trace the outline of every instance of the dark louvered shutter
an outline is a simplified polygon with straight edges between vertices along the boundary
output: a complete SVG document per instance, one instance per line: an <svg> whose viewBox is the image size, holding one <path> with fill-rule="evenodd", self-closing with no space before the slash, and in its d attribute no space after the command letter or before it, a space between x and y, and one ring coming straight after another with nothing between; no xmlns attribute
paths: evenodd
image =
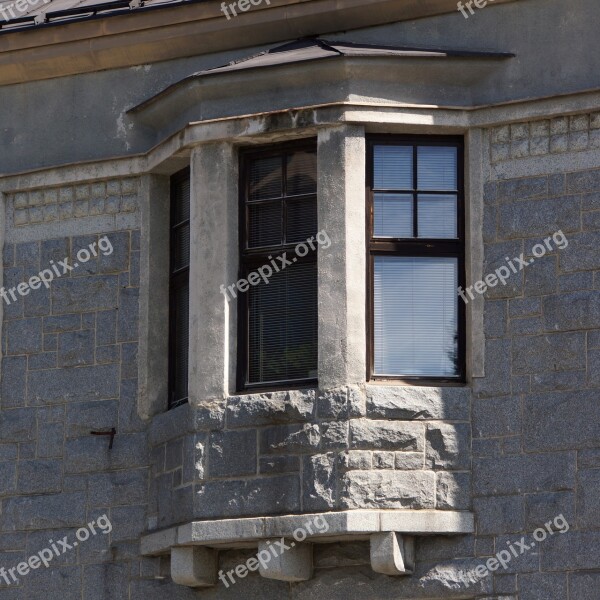
<svg viewBox="0 0 600 600"><path fill-rule="evenodd" d="M169 408L173 408L186 402L188 398L189 331L189 271L190 249L190 182L189 169L173 176L171 187L170 270L170 317L169 340Z"/></svg>

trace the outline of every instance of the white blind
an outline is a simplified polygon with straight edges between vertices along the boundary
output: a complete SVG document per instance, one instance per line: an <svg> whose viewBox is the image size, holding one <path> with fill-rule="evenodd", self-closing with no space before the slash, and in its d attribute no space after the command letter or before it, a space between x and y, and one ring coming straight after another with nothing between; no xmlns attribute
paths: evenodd
<svg viewBox="0 0 600 600"><path fill-rule="evenodd" d="M374 237L408 238L413 237L413 199L411 194L375 193L374 198Z"/></svg>
<svg viewBox="0 0 600 600"><path fill-rule="evenodd" d="M457 187L457 147L425 146L419 146L417 150L417 167L418 189L423 190L455 191Z"/></svg>
<svg viewBox="0 0 600 600"><path fill-rule="evenodd" d="M457 238L457 196L454 194L418 194L418 233L420 238Z"/></svg>
<svg viewBox="0 0 600 600"><path fill-rule="evenodd" d="M374 189L407 190L413 190L413 148L410 146L375 145L374 148Z"/></svg>
<svg viewBox="0 0 600 600"><path fill-rule="evenodd" d="M418 257L374 256L374 370L376 375L453 377L457 374L457 292L458 262L455 257Z"/></svg>

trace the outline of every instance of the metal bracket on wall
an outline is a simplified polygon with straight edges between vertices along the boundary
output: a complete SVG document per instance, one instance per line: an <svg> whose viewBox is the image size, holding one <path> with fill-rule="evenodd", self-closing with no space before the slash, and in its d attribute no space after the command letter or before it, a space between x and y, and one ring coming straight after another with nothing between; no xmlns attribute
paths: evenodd
<svg viewBox="0 0 600 600"><path fill-rule="evenodd" d="M109 449L109 450L112 449L115 435L116 435L116 430L113 426L109 431L90 431L91 436L92 435L99 435L110 436Z"/></svg>

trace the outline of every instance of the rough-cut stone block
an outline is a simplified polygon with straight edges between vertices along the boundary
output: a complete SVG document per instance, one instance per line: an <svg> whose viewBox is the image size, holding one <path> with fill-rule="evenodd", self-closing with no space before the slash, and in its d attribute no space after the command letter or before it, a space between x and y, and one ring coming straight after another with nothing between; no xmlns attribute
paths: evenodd
<svg viewBox="0 0 600 600"><path fill-rule="evenodd" d="M347 447L348 443L348 421L333 421L320 424L321 440L321 445L324 450L343 449Z"/></svg>
<svg viewBox="0 0 600 600"><path fill-rule="evenodd" d="M347 418L348 414L348 388L341 388L334 390L330 390L320 393L317 399L317 413L319 418L326 419L334 419Z"/></svg>
<svg viewBox="0 0 600 600"><path fill-rule="evenodd" d="M257 474L257 435L255 430L239 431L214 432L210 434L208 460L210 477L228 477Z"/></svg>
<svg viewBox="0 0 600 600"><path fill-rule="evenodd" d="M470 468L470 426L466 424L428 423L426 434L426 463L429 468L435 470L443 469L464 470Z"/></svg>
<svg viewBox="0 0 600 600"><path fill-rule="evenodd" d="M269 456L259 458L259 471L261 474L276 473L291 473L300 471L300 456Z"/></svg>
<svg viewBox="0 0 600 600"><path fill-rule="evenodd" d="M373 469L393 469L395 461L394 452L373 452Z"/></svg>
<svg viewBox="0 0 600 600"><path fill-rule="evenodd" d="M420 452L395 452L395 468L399 470L420 470L425 468L425 454Z"/></svg>
<svg viewBox="0 0 600 600"><path fill-rule="evenodd" d="M260 451L264 454L273 453L277 453L284 454L309 452L319 447L321 437L318 425L303 424L305 425L285 425L274 427L264 429L261 433Z"/></svg>
<svg viewBox="0 0 600 600"><path fill-rule="evenodd" d="M376 449L399 450L424 450L424 424L410 422L396 421L370 420L363 419L350 421L351 447L355 449Z"/></svg>
<svg viewBox="0 0 600 600"><path fill-rule="evenodd" d="M433 508L435 503L435 487L434 474L430 472L400 471L373 471L369 472L351 471L342 476L340 495L340 507L349 509L364 508L413 508L418 509Z"/></svg>
<svg viewBox="0 0 600 600"><path fill-rule="evenodd" d="M241 480L227 481L223 480L209 481L197 487L197 491L194 498L194 514L196 518L204 518L208 519L234 517L273 515L300 512L300 483L298 475L283 475L278 476Z"/></svg>
<svg viewBox="0 0 600 600"><path fill-rule="evenodd" d="M227 407L227 427L248 427L307 421L311 420L314 414L315 396L315 390L294 390L287 392L277 392L233 397L229 399Z"/></svg>
<svg viewBox="0 0 600 600"><path fill-rule="evenodd" d="M469 510L471 502L471 477L469 473L453 473L441 472L436 475L436 508L442 510Z"/></svg>
<svg viewBox="0 0 600 600"><path fill-rule="evenodd" d="M350 450L345 452L341 452L338 456L338 462L340 469L345 471L356 470L371 470L372 466L372 454L370 451Z"/></svg>
<svg viewBox="0 0 600 600"><path fill-rule="evenodd" d="M453 420L468 420L470 390L461 388L436 388L409 386L384 386L368 385L366 389L367 397L367 414L371 419L426 420L430 419Z"/></svg>
<svg viewBox="0 0 600 600"><path fill-rule="evenodd" d="M224 427L225 419L226 404L225 400L213 400L202 403L202 405L194 407L193 411L194 427L196 430L215 429L221 429Z"/></svg>
<svg viewBox="0 0 600 600"><path fill-rule="evenodd" d="M334 507L336 502L336 455L331 453L308 456L303 457L302 482L302 504L303 510L312 512L320 510L326 510Z"/></svg>

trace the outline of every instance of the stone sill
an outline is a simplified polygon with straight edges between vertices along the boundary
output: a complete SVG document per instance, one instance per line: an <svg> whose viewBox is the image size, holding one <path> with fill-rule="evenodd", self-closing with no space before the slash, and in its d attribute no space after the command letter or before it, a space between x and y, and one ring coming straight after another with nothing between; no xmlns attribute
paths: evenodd
<svg viewBox="0 0 600 600"><path fill-rule="evenodd" d="M354 510L345 512L331 512L314 514L229 519L206 521L196 521L145 535L141 541L141 555L154 555L169 554L173 547L192 546L205 546L213 548L233 548L256 547L261 540L272 538L293 538L293 532L318 518L330 527L323 533L316 531L306 536L306 541L312 543L327 543L344 541L368 540L373 533L394 532L411 536L470 534L474 532L474 518L472 513L464 511L416 510Z"/></svg>

